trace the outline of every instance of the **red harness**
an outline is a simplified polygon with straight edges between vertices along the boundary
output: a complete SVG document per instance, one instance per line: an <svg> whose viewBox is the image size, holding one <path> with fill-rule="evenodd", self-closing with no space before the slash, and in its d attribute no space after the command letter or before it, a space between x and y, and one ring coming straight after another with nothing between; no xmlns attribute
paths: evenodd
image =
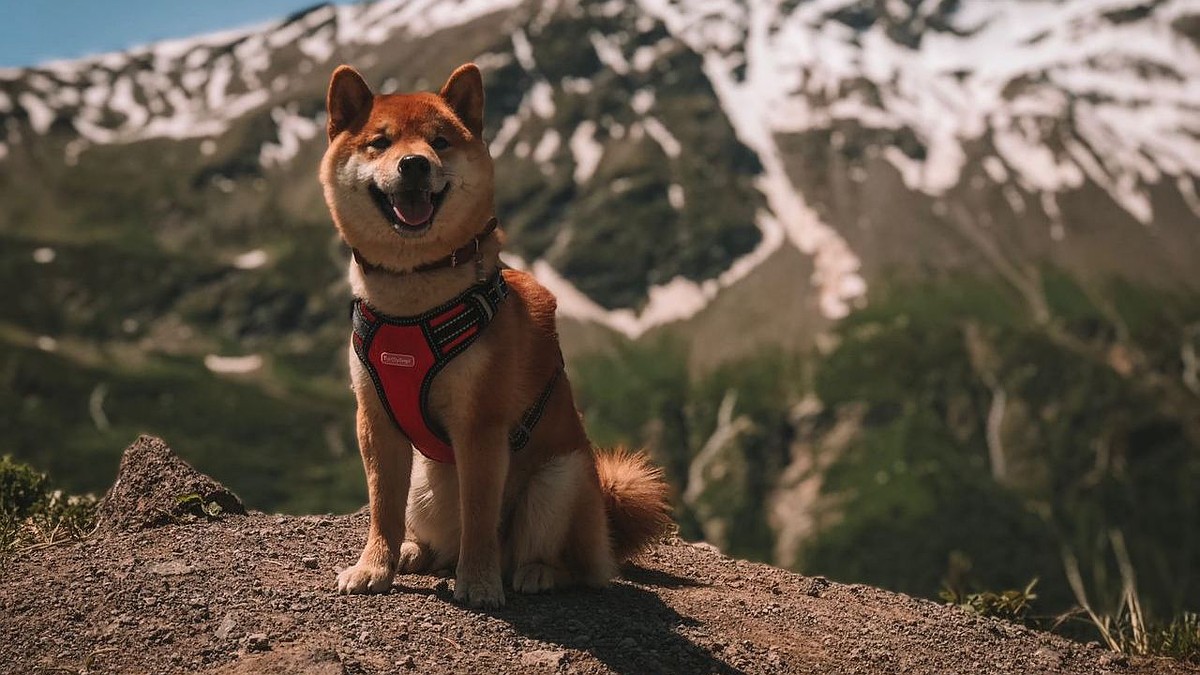
<svg viewBox="0 0 1200 675"><path fill-rule="evenodd" d="M391 317L370 309L362 299L356 298L352 304L353 343L356 353L373 380L377 392L393 421L408 437L416 449L431 460L454 464L454 452L445 430L430 413L428 407L429 391L434 378L450 361L468 348L479 336L498 310L509 290L503 276L498 270L491 279L475 286L445 304L415 317ZM519 450L527 443L533 427L539 419L560 371L556 372L549 384L509 436L511 450Z"/></svg>

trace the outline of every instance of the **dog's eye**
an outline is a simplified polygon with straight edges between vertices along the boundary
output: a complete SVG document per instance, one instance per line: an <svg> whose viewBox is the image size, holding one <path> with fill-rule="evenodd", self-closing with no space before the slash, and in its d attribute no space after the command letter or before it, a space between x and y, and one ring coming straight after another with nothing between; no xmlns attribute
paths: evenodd
<svg viewBox="0 0 1200 675"><path fill-rule="evenodd" d="M431 147L436 151L440 151L445 149L449 147L450 143L446 138L441 136L436 136L431 143Z"/></svg>
<svg viewBox="0 0 1200 675"><path fill-rule="evenodd" d="M378 150L385 150L391 145L391 141L385 136L377 136L368 143L368 147Z"/></svg>

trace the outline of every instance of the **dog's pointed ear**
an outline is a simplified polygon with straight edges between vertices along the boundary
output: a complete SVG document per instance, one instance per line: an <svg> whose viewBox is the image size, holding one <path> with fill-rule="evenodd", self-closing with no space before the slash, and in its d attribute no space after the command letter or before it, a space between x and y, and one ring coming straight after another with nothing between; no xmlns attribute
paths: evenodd
<svg viewBox="0 0 1200 675"><path fill-rule="evenodd" d="M355 69L346 65L341 65L333 72L327 95L327 110L328 116L327 129L329 140L332 141L337 134L347 129L371 107L373 95L367 83Z"/></svg>
<svg viewBox="0 0 1200 675"><path fill-rule="evenodd" d="M475 64L467 63L456 69L440 91L440 96L446 101L474 137L481 138L483 125L484 93L481 73Z"/></svg>

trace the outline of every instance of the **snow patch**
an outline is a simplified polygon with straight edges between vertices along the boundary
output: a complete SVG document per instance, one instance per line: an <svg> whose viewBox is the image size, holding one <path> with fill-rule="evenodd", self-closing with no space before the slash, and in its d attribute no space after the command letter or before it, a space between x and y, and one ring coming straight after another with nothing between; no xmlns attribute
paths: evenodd
<svg viewBox="0 0 1200 675"><path fill-rule="evenodd" d="M28 92L23 92L17 96L17 101L26 112L31 127L35 133L41 135L46 133L56 117L56 113L40 98Z"/></svg>
<svg viewBox="0 0 1200 675"><path fill-rule="evenodd" d="M332 26L322 29L310 36L297 40L297 46L302 53L319 63L325 63L331 58L336 49L336 29Z"/></svg>
<svg viewBox="0 0 1200 675"><path fill-rule="evenodd" d="M619 45L614 38L596 31L591 31L588 36L600 62L619 75L625 75L629 73L630 67Z"/></svg>
<svg viewBox="0 0 1200 675"><path fill-rule="evenodd" d="M643 88L636 91L630 100L630 106L638 115L645 115L653 106L655 102L655 95L652 90Z"/></svg>
<svg viewBox="0 0 1200 675"><path fill-rule="evenodd" d="M568 77L564 77L561 82L561 88L566 92L571 94L584 95L590 93L593 88L593 82L587 78Z"/></svg>
<svg viewBox="0 0 1200 675"><path fill-rule="evenodd" d="M536 63L534 60L532 46L526 34L523 30L516 30L512 36L512 41L514 49L514 54L522 68L530 72L534 71L536 67Z"/></svg>
<svg viewBox="0 0 1200 675"><path fill-rule="evenodd" d="M271 116L277 127L277 142L266 142L260 147L259 159L260 165L267 168L288 163L298 152L303 142L316 136L321 129L321 125L318 121L299 115L296 111L296 105L292 104L285 108L274 108L271 112Z"/></svg>
<svg viewBox="0 0 1200 675"><path fill-rule="evenodd" d="M669 202L674 209L681 211L686 206L685 192L682 186L678 184L672 183L668 188L667 194Z"/></svg>
<svg viewBox="0 0 1200 675"><path fill-rule="evenodd" d="M657 118L651 117L646 117L642 122L647 134L657 142L667 156L673 159L678 158L682 151L681 145L678 141Z"/></svg>
<svg viewBox="0 0 1200 675"><path fill-rule="evenodd" d="M1005 183L1008 179L1008 171L1003 161L998 157L993 155L989 155L982 160L982 165L985 171L994 183L999 184Z"/></svg>
<svg viewBox="0 0 1200 675"><path fill-rule="evenodd" d="M546 163L550 161L558 150L561 143L561 139L559 133L553 129L548 129L543 135L531 154L534 161L540 164Z"/></svg>
<svg viewBox="0 0 1200 675"><path fill-rule="evenodd" d="M266 264L269 258L267 253L261 249L255 249L240 254L233 259L233 266L238 269L247 270L256 269Z"/></svg>
<svg viewBox="0 0 1200 675"><path fill-rule="evenodd" d="M603 155L604 150L602 145L595 140L596 124L590 120L585 120L576 128L568 142L575 162L574 177L576 184L582 185L588 182L594 173Z"/></svg>
<svg viewBox="0 0 1200 675"><path fill-rule="evenodd" d="M1200 198L1197 194L1195 183L1195 177L1187 176L1189 177L1179 177L1176 182L1179 190L1185 202L1191 211L1200 218Z"/></svg>
<svg viewBox="0 0 1200 675"><path fill-rule="evenodd" d="M221 356L214 354L209 354L204 357L204 366L212 372L220 374L245 374L259 370L263 365L263 359L261 355L256 354L241 356Z"/></svg>
<svg viewBox="0 0 1200 675"><path fill-rule="evenodd" d="M532 87L528 95L531 109L536 116L545 119L549 119L555 114L555 106L553 98L553 90L549 84L543 80L538 80Z"/></svg>

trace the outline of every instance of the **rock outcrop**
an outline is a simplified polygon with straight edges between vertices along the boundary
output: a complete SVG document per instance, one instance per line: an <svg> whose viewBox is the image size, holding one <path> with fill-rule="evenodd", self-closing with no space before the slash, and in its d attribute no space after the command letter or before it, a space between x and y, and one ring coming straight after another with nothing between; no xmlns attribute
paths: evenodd
<svg viewBox="0 0 1200 675"><path fill-rule="evenodd" d="M216 518L223 514L246 515L245 506L235 494L210 477L198 471L176 455L162 439L143 434L124 451L115 482L99 504L99 522L101 530L139 530L192 520Z"/></svg>

